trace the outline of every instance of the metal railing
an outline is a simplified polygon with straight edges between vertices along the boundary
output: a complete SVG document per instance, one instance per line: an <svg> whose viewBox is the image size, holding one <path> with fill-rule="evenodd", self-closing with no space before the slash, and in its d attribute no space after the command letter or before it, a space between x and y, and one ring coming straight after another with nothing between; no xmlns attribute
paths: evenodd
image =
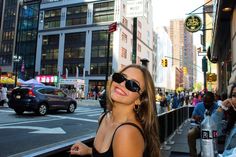
<svg viewBox="0 0 236 157"><path fill-rule="evenodd" d="M171 148L165 144L173 144L173 141L171 141L171 137L176 133L181 133L181 129L183 124L190 118L193 110L193 107L186 106L175 109L158 115L159 126L160 140L162 144L162 149L163 149L167 150ZM19 154L20 156L29 157L66 157L71 155L67 152L69 151L71 146L78 140L90 146L92 146L95 135L95 133L93 134L88 135L69 141L71 142L67 142L54 146L45 148L45 149L39 151L37 150L33 150L30 152L26 152L23 154ZM16 156L13 157L17 157L17 154Z"/></svg>

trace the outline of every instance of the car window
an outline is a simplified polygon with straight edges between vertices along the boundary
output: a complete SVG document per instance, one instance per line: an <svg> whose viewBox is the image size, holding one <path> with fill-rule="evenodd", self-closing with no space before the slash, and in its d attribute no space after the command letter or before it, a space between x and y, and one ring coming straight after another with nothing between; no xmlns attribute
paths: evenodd
<svg viewBox="0 0 236 157"><path fill-rule="evenodd" d="M39 89L38 92L42 94L46 94L46 89Z"/></svg>
<svg viewBox="0 0 236 157"><path fill-rule="evenodd" d="M46 88L48 89L45 89L45 94L54 95L54 89L50 88Z"/></svg>
<svg viewBox="0 0 236 157"><path fill-rule="evenodd" d="M60 96L64 97L65 95L62 90L58 89L55 89L54 91L54 95Z"/></svg>

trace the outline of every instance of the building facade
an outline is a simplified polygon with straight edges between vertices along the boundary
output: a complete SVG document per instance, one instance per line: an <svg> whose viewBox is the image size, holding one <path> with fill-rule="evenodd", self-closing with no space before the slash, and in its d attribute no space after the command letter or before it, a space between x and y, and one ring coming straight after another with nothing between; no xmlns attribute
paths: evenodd
<svg viewBox="0 0 236 157"><path fill-rule="evenodd" d="M179 69L177 73L185 72L182 74L178 75L179 76L184 78L177 78L177 76L176 77L176 88L180 87L184 87L186 89L192 89L194 84L193 79L194 75L193 68L194 70L193 59L193 52L194 54L193 45L193 38L192 34L185 30L184 25L184 20L182 19L174 19L170 21L169 35L172 42L172 50L173 62L173 66ZM182 82L177 82L179 81L184 81Z"/></svg>
<svg viewBox="0 0 236 157"><path fill-rule="evenodd" d="M38 75L57 75L61 77L65 75L69 78L76 78L85 80L85 92L86 94L96 86L100 89L105 87L105 80L106 74L110 75L114 72L119 70L125 66L132 63L133 27L133 18L126 18L126 1L118 0L90 0L86 1L80 0L75 1L65 0L53 1L43 0L41 6L39 21L37 45L36 63L35 70ZM141 60L145 59L149 61L147 66L151 73L153 69L152 62L155 55L153 52L153 44L152 13L148 12L148 16L137 18L137 52L136 63L141 65ZM110 41L108 41L108 27L112 22L117 22L117 30L111 34ZM108 42L110 42L109 53L108 62L109 60L108 68L106 60L107 58ZM151 7L150 4L146 6Z"/></svg>
<svg viewBox="0 0 236 157"><path fill-rule="evenodd" d="M35 73L35 66L36 46L37 42L38 22L38 16L39 12L40 0L26 0L22 1L18 0L1 0L0 3L1 3L0 7L2 7L1 12L2 14L1 19L1 23L0 28L1 26L0 39L0 65L4 73L11 73L15 70L19 72L21 78L26 79L33 78ZM12 56L19 56L22 58L16 62Z"/></svg>
<svg viewBox="0 0 236 157"><path fill-rule="evenodd" d="M219 93L228 92L229 94L231 86L235 83L236 83L236 24L235 26L236 20L236 1L234 0L222 1L224 0L214 0L213 5L213 33L211 45L210 47L210 51L208 51L208 57L210 61L217 64L217 90Z"/></svg>
<svg viewBox="0 0 236 157"><path fill-rule="evenodd" d="M174 81L173 80L173 75L174 73L172 71L172 44L169 36L165 27L159 27L155 30L157 33L157 61L156 59L157 65L157 77L155 81L156 85L156 87L164 88L170 90L175 90L175 85L172 85L176 82ZM162 59L165 59L163 58L167 59L167 67L163 67L162 64Z"/></svg>

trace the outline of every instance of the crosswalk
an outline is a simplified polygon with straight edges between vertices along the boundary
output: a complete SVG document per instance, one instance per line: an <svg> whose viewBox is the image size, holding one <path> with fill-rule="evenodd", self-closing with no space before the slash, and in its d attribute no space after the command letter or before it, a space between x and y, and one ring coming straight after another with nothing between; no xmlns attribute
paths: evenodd
<svg viewBox="0 0 236 157"><path fill-rule="evenodd" d="M89 117L98 117L103 111L103 109L101 108L93 108L89 107L79 106L75 111L75 113L73 114L80 115L85 115Z"/></svg>

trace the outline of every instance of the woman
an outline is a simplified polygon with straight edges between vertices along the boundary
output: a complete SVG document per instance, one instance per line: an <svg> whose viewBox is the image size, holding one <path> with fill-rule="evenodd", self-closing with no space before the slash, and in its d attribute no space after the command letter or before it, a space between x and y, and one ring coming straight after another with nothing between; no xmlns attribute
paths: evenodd
<svg viewBox="0 0 236 157"><path fill-rule="evenodd" d="M234 84L231 89L230 93L229 98L223 101L217 113L221 113L222 110L225 110L226 114L227 125L225 130L224 132L226 133L227 137L225 144L225 148L223 154L221 155L225 156L229 156L234 150L236 153L236 84Z"/></svg>
<svg viewBox="0 0 236 157"><path fill-rule="evenodd" d="M93 155L93 157L159 157L160 152L159 133L158 135L157 117L155 107L155 90L152 78L148 70L142 66L133 64L126 67L119 72L112 75L112 80L108 83L107 90L107 106L108 112L101 116L96 136L94 142L93 147L91 148L80 142L77 143L72 146L70 151L72 155Z"/></svg>

